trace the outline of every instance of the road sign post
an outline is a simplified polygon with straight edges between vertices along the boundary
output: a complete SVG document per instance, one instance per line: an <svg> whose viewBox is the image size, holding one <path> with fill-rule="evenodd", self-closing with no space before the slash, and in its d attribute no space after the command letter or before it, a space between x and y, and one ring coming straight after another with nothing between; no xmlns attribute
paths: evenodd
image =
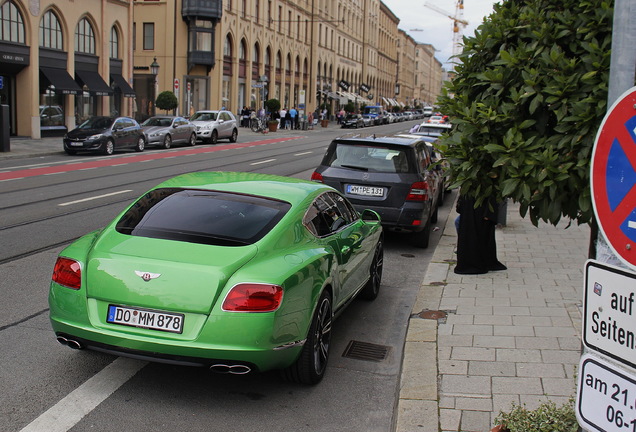
<svg viewBox="0 0 636 432"><path fill-rule="evenodd" d="M597 134L592 157L591 174L592 202L599 227L613 252L626 264L632 268L636 268L636 87L633 87L622 95L608 111Z"/></svg>

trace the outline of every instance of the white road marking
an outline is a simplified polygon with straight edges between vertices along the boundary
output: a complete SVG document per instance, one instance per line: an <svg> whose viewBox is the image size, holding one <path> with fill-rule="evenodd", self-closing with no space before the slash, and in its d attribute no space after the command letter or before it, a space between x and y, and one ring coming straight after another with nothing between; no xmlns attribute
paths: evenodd
<svg viewBox="0 0 636 432"><path fill-rule="evenodd" d="M111 196L125 193L130 192L132 192L132 190L121 190L123 191L119 191L101 195L87 198L73 201L64 203L58 204L58 206L65 206L74 204L93 200L107 197Z"/></svg>
<svg viewBox="0 0 636 432"><path fill-rule="evenodd" d="M145 366L148 362L119 357L64 398L25 427L19 432L66 432L72 428L88 414Z"/></svg>
<svg viewBox="0 0 636 432"><path fill-rule="evenodd" d="M267 159L269 160L265 160L257 162L252 163L249 165L257 165L266 163L271 162L277 160L275 159Z"/></svg>
<svg viewBox="0 0 636 432"><path fill-rule="evenodd" d="M299 156L314 153L311 151L305 151L307 152L303 152L294 154L294 156Z"/></svg>

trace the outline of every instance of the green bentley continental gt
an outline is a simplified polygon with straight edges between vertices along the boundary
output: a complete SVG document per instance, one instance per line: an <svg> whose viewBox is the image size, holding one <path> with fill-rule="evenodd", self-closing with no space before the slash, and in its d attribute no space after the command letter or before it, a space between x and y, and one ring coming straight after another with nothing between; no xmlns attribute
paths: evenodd
<svg viewBox="0 0 636 432"><path fill-rule="evenodd" d="M181 175L164 182L144 194L103 229L85 235L64 249L55 262L49 296L50 317L58 342L76 349L90 349L122 356L181 365L203 366L218 372L242 374L279 368L285 380L314 385L324 377L332 338L332 320L357 296L373 301L379 293L383 266L383 234L378 214L367 209L360 214L337 190L319 183L263 174L223 172L199 172Z"/></svg>

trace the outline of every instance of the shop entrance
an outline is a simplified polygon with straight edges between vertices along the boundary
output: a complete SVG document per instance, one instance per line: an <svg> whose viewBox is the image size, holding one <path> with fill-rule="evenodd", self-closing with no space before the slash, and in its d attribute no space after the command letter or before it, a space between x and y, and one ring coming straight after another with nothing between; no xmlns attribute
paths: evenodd
<svg viewBox="0 0 636 432"><path fill-rule="evenodd" d="M0 104L5 105L9 105L10 119L10 136L15 136L16 135L15 94L15 77L12 75L0 75Z"/></svg>

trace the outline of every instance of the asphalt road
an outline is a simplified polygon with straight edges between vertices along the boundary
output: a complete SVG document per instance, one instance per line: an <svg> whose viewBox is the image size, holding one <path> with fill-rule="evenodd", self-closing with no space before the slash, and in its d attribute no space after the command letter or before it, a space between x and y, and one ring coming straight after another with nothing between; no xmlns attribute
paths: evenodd
<svg viewBox="0 0 636 432"><path fill-rule="evenodd" d="M208 370L142 362L89 351L74 351L57 343L48 321L47 289L57 253L72 240L107 223L136 197L163 180L182 173L205 170L246 171L277 174L307 179L321 159L330 140L344 131L333 128L301 134L290 132L266 135L240 134L237 144L204 145L131 153L119 153L112 157L55 155L38 158L0 161L0 173L13 173L16 179L0 181L0 389L0 431L99 431L126 430L181 431L392 431L405 333L412 304L441 231L432 231L429 249L418 249L409 245L404 235L388 233L386 237L384 274L379 297L373 302L357 300L336 320L330 361L326 377L317 387L306 387L283 382L276 372L240 376L212 374ZM342 356L351 341L375 344L388 353L383 361L372 361ZM365 133L390 133L408 130L413 122L367 129ZM447 219L448 204L440 209L440 221Z"/></svg>

